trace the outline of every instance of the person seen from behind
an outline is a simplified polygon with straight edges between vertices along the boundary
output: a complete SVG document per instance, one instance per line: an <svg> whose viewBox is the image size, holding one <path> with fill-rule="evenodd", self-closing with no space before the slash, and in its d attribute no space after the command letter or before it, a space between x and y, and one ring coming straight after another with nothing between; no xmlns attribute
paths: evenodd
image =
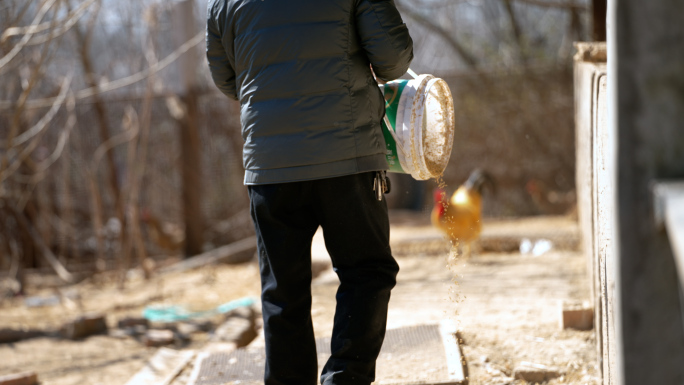
<svg viewBox="0 0 684 385"><path fill-rule="evenodd" d="M230 98L239 100L243 147L244 182L248 189L251 214L256 231L262 292L261 296L266 354L264 385L312 385L319 381L324 385L368 385L375 380L375 365L385 334L389 299L399 268L389 248L389 222L386 202L379 193L388 166L385 156L386 146L380 123L384 115L384 99L376 82L396 79L406 72L413 57L413 42L393 0L208 0L206 53L213 80L220 91ZM340 281L330 347L331 355L319 376L311 308L311 242L320 225L334 270Z"/></svg>

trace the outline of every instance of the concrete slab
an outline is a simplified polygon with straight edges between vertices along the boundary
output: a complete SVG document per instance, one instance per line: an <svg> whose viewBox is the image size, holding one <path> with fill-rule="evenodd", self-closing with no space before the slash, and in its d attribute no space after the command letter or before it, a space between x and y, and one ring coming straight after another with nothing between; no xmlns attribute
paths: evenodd
<svg viewBox="0 0 684 385"><path fill-rule="evenodd" d="M449 323L421 325L388 330L383 347L377 362L376 385L429 385L467 385L467 367L456 334L455 328ZM257 384L263 383L264 357L263 347L257 348L250 347L225 353L209 353L199 356L193 376L188 385L206 385ZM330 354L330 338L318 338L316 342L318 354L319 369L320 371Z"/></svg>

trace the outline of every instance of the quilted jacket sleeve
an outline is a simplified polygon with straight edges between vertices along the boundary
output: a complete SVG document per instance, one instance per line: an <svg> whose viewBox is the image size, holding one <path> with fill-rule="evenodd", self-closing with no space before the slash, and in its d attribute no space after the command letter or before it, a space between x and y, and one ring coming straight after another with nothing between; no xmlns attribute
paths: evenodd
<svg viewBox="0 0 684 385"><path fill-rule="evenodd" d="M395 5L393 0L358 0L356 12L357 30L363 47L373 67L374 73L381 79L387 81L398 78L406 72L413 57L413 43L408 30L401 17Z"/></svg>
<svg viewBox="0 0 684 385"><path fill-rule="evenodd" d="M228 57L228 54L222 42L228 41L232 44L232 36L222 36L217 24L217 18L213 14L211 5L208 10L207 20L206 43L206 54L211 75L214 82L220 91L231 99L238 100L236 85L236 76L235 71Z"/></svg>

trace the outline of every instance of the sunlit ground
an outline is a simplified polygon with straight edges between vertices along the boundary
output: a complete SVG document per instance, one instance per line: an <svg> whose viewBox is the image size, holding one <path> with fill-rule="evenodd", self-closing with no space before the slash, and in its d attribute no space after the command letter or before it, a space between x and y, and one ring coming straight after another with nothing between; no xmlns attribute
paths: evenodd
<svg viewBox="0 0 684 385"><path fill-rule="evenodd" d="M511 252L476 252L469 259L448 260L447 247L439 245L440 235L420 218L409 226L405 220L393 225L392 241L401 269L391 300L388 323L389 328L438 323L446 319L454 322L459 329L471 384L524 384L513 378L515 368L527 362L558 371L560 375L548 384L599 384L593 331L560 330L560 301L585 301L589 296L585 257L577 251L551 249L540 255ZM70 288L31 288L28 295L48 297L57 293L63 293L60 303L43 307L26 307L24 297L3 301L0 328L31 328L53 331L64 322L86 311L105 313L111 330L124 316L139 316L144 306L152 304L186 304L195 309L210 309L222 303L247 296L259 296L258 268L253 262L241 265L209 267L185 273L154 278L148 282L132 280L122 292L116 289L114 281L85 282ZM134 375L158 348L147 348L134 339L100 335L76 342L50 337L42 337L0 346L0 374L35 370L43 384L122 384ZM313 283L313 315L317 336L329 336L332 325L336 279L331 270L324 270ZM573 237L573 222L556 218L538 219L525 222L487 222L484 234L504 234L524 234L527 227L529 237L547 228L561 229ZM171 347L201 350L208 338L206 333L197 333L187 345ZM395 369L403 378L410 379L412 368L402 364ZM258 338L252 343L256 346L264 342Z"/></svg>

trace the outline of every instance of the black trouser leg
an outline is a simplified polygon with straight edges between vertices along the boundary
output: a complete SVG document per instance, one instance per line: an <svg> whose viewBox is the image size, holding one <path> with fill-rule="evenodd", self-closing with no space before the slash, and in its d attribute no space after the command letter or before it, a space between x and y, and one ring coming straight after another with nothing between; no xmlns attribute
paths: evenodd
<svg viewBox="0 0 684 385"><path fill-rule="evenodd" d="M322 226L327 247L341 282L337 295L337 305L331 345L332 354L321 376L321 382L326 385L368 385L374 380L376 360L384 338L390 292L395 283L398 267L389 249L389 225L385 201L377 201L372 190L374 172L312 181L249 187L252 215L257 232L262 284L262 304L267 353L265 380L266 385L307 385L315 382L316 358L310 312L311 304L311 265L310 256L311 240L318 225Z"/></svg>
<svg viewBox="0 0 684 385"><path fill-rule="evenodd" d="M290 183L285 184L258 186L250 186L249 191L252 217L256 228L262 288L262 307L266 348L265 377L265 385L316 385L318 375L316 350L311 313L311 241L318 226L305 199L307 185Z"/></svg>
<svg viewBox="0 0 684 385"><path fill-rule="evenodd" d="M317 187L318 197L332 196L336 198L329 204L321 203L320 208L320 217L327 249L333 261L333 266L341 281L337 294L337 303L331 345L332 354L323 371L321 381L324 385L369 385L375 378L375 363L384 339L390 293L395 284L399 268L391 253L389 245L389 224L386 200L378 201L372 191L372 185L375 172L324 180Z"/></svg>

